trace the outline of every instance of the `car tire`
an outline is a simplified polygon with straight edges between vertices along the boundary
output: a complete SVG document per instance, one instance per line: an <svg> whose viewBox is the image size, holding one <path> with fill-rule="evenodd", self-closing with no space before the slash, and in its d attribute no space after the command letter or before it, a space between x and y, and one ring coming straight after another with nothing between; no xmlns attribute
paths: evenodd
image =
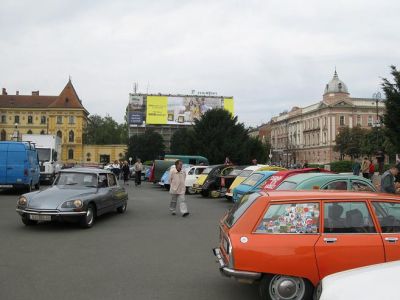
<svg viewBox="0 0 400 300"><path fill-rule="evenodd" d="M89 204L87 208L86 213L82 218L80 222L81 227L84 228L88 228L92 227L95 219L96 211L95 207L93 204Z"/></svg>
<svg viewBox="0 0 400 300"><path fill-rule="evenodd" d="M209 192L211 193L210 194L211 198L219 198L220 194L218 191L214 190Z"/></svg>
<svg viewBox="0 0 400 300"><path fill-rule="evenodd" d="M32 220L29 219L28 216L24 215L26 216L22 216L21 218L22 222L25 226L32 226L38 224L38 221Z"/></svg>
<svg viewBox="0 0 400 300"><path fill-rule="evenodd" d="M207 190L203 190L202 189L201 194L203 197L208 197L209 195L209 191Z"/></svg>
<svg viewBox="0 0 400 300"><path fill-rule="evenodd" d="M260 294L262 300L267 300L289 299L294 300L311 300L313 296L313 285L306 279L300 277L296 277L283 275L265 275L262 279L260 283Z"/></svg>
<svg viewBox="0 0 400 300"><path fill-rule="evenodd" d="M196 192L194 188L192 187L187 187L187 193L191 195L196 194Z"/></svg>
<svg viewBox="0 0 400 300"><path fill-rule="evenodd" d="M124 201L122 206L121 206L117 208L117 212L121 214L126 212L127 206L127 201Z"/></svg>

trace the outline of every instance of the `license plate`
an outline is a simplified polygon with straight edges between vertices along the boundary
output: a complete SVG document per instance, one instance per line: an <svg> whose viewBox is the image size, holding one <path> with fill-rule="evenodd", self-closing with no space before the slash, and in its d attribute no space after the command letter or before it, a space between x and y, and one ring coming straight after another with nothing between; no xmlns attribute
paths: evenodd
<svg viewBox="0 0 400 300"><path fill-rule="evenodd" d="M51 221L51 216L49 215L35 215L31 214L33 215L29 215L30 220L41 221Z"/></svg>

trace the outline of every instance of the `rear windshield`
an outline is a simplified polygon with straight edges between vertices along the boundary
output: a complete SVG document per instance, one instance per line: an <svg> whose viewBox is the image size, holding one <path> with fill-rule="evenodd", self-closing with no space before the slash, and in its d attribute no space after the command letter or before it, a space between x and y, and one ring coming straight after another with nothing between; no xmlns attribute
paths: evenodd
<svg viewBox="0 0 400 300"><path fill-rule="evenodd" d="M237 202L234 205L228 213L228 214L225 220L225 224L229 227L232 227L237 221L244 213L254 202L257 198L261 196L261 194L259 193L252 193L250 194L246 194Z"/></svg>
<svg viewBox="0 0 400 300"><path fill-rule="evenodd" d="M227 175L237 176L243 171L239 169L234 169Z"/></svg>
<svg viewBox="0 0 400 300"><path fill-rule="evenodd" d="M297 184L298 183L287 181L285 181L281 183L276 189L277 190L294 190L296 188Z"/></svg>
<svg viewBox="0 0 400 300"><path fill-rule="evenodd" d="M244 170L238 175L241 177L247 177L254 171L250 170Z"/></svg>
<svg viewBox="0 0 400 300"><path fill-rule="evenodd" d="M250 175L247 179L242 182L243 185L254 186L258 183L257 182L263 178L263 175L258 173L257 175L257 173L255 174Z"/></svg>

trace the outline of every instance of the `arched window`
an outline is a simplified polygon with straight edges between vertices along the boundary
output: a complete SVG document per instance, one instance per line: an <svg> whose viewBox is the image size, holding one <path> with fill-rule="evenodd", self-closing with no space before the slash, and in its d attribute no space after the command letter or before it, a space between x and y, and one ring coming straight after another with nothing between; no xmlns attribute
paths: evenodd
<svg viewBox="0 0 400 300"><path fill-rule="evenodd" d="M7 140L6 139L6 131L3 129L1 132L1 136L0 140L3 141Z"/></svg>
<svg viewBox="0 0 400 300"><path fill-rule="evenodd" d="M40 133L41 135L45 135L45 131L43 129Z"/></svg>
<svg viewBox="0 0 400 300"><path fill-rule="evenodd" d="M69 142L74 142L74 132L71 130L69 133Z"/></svg>
<svg viewBox="0 0 400 300"><path fill-rule="evenodd" d="M59 131L57 131L57 136L61 138L62 138L62 133L59 129Z"/></svg>
<svg viewBox="0 0 400 300"><path fill-rule="evenodd" d="M70 160L74 158L74 150L73 149L69 149L68 152L68 159Z"/></svg>
<svg viewBox="0 0 400 300"><path fill-rule="evenodd" d="M28 130L27 133L28 134L32 134L32 130Z"/></svg>

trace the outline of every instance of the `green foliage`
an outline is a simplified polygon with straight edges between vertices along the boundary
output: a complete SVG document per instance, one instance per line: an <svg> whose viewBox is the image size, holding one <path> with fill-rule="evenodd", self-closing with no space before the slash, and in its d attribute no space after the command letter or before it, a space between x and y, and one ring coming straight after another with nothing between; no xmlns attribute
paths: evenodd
<svg viewBox="0 0 400 300"><path fill-rule="evenodd" d="M141 135L131 136L128 141L128 149L127 156L132 157L135 161L138 157L143 161L153 160L154 159L158 159L159 157L164 155L165 145L162 137L159 133L149 130Z"/></svg>
<svg viewBox="0 0 400 300"><path fill-rule="evenodd" d="M267 147L261 143L258 139L250 138L243 124L238 122L237 117L233 117L230 113L223 109L214 109L206 112L200 120L196 120L192 129L186 129L178 130L173 136L171 140L171 151L175 154L200 155L207 157L211 164L224 163L225 157L229 157L232 162L236 164L250 164L252 159L256 158L260 162L265 162L267 158Z"/></svg>
<svg viewBox="0 0 400 300"><path fill-rule="evenodd" d="M87 126L84 131L83 138L84 144L100 145L121 144L126 144L128 135L128 129L126 124L118 124L113 118L108 115L106 117L102 117L98 115L93 115L89 117Z"/></svg>
<svg viewBox="0 0 400 300"><path fill-rule="evenodd" d="M336 145L334 146L334 150L340 153L341 158L342 160L346 154L353 158L358 157L363 154L362 149L363 142L365 138L369 131L368 129L364 129L358 126L351 128L347 126L339 128L339 132L336 138Z"/></svg>
<svg viewBox="0 0 400 300"><path fill-rule="evenodd" d="M325 166L324 165L316 164L308 164L308 167L311 168L317 168L324 169Z"/></svg>
<svg viewBox="0 0 400 300"><path fill-rule="evenodd" d="M341 172L352 172L352 167L353 163L352 161L341 160L341 161L330 162L330 167L331 171L340 173Z"/></svg>
<svg viewBox="0 0 400 300"><path fill-rule="evenodd" d="M385 131L389 141L393 146L396 153L400 153L400 73L395 66L391 66L391 73L393 77L394 83L391 82L387 79L383 79L382 87L385 94L386 102L385 100L386 111L384 115L383 121L385 126Z"/></svg>

